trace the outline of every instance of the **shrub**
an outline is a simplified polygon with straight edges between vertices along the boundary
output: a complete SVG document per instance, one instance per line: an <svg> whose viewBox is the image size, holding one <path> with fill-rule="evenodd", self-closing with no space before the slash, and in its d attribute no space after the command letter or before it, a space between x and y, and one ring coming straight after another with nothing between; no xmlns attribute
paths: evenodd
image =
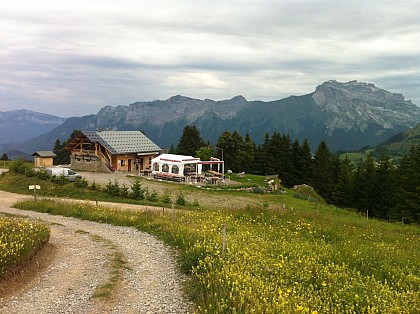
<svg viewBox="0 0 420 314"><path fill-rule="evenodd" d="M152 192L148 192L147 190L147 197L146 197L148 201L152 202L156 202L158 201L158 197L157 192L153 190Z"/></svg>
<svg viewBox="0 0 420 314"><path fill-rule="evenodd" d="M145 196L146 189L142 188L142 186L139 178L136 178L134 182L133 182L131 186L131 190L130 197L134 199L141 200L142 200L146 197Z"/></svg>
<svg viewBox="0 0 420 314"><path fill-rule="evenodd" d="M42 170L34 173L37 178L43 180L49 180L50 178L49 174L44 170Z"/></svg>
<svg viewBox="0 0 420 314"><path fill-rule="evenodd" d="M130 192L129 189L129 187L125 184L123 184L120 188L120 196L124 197L128 197Z"/></svg>
<svg viewBox="0 0 420 314"><path fill-rule="evenodd" d="M90 186L90 189L93 190L97 190L98 188L98 186L94 180Z"/></svg>
<svg viewBox="0 0 420 314"><path fill-rule="evenodd" d="M171 196L169 192L165 192L164 196L163 194L162 202L166 204L168 204L172 203L172 201Z"/></svg>
<svg viewBox="0 0 420 314"><path fill-rule="evenodd" d="M68 178L67 178L63 175L62 174L58 176L53 176L51 177L51 181L58 184L63 185L69 182Z"/></svg>
<svg viewBox="0 0 420 314"><path fill-rule="evenodd" d="M187 203L185 198L183 194L182 193L178 194L175 204L176 203L178 205L183 206L187 204L185 203Z"/></svg>
<svg viewBox="0 0 420 314"><path fill-rule="evenodd" d="M110 179L109 181L105 188L105 191L110 194L116 196L120 196L121 190L119 184L117 180L116 181L115 179L113 184Z"/></svg>
<svg viewBox="0 0 420 314"><path fill-rule="evenodd" d="M87 188L89 185L88 181L84 178L76 178L74 185L81 188Z"/></svg>
<svg viewBox="0 0 420 314"><path fill-rule="evenodd" d="M9 170L14 172L22 174L26 174L30 168L27 164L26 166L24 159L21 158L10 163L9 168Z"/></svg>

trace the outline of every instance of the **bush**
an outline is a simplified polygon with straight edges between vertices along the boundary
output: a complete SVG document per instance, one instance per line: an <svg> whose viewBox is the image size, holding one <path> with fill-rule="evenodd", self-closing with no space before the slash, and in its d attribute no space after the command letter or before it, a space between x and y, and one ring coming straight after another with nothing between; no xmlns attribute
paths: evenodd
<svg viewBox="0 0 420 314"><path fill-rule="evenodd" d="M139 178L136 178L134 182L133 182L131 186L131 190L130 197L137 200L142 200L146 197L145 196L146 189L142 188L142 186Z"/></svg>
<svg viewBox="0 0 420 314"><path fill-rule="evenodd" d="M84 178L76 178L74 185L81 188L87 188L89 185L88 181Z"/></svg>
<svg viewBox="0 0 420 314"><path fill-rule="evenodd" d="M14 172L22 174L26 174L29 171L31 171L30 167L27 165L25 163L24 159L21 158L10 163L9 168L9 170Z"/></svg>
<svg viewBox="0 0 420 314"><path fill-rule="evenodd" d="M98 188L98 186L94 180L90 186L90 189L93 190L97 190Z"/></svg>
<svg viewBox="0 0 420 314"><path fill-rule="evenodd" d="M265 190L263 188L259 187L255 187L252 192L258 194L264 194L265 192Z"/></svg>
<svg viewBox="0 0 420 314"><path fill-rule="evenodd" d="M51 179L52 182L62 185L67 184L69 182L68 178L63 175L58 175L60 176L52 176Z"/></svg>
<svg viewBox="0 0 420 314"><path fill-rule="evenodd" d="M109 181L105 188L105 191L110 194L114 196L120 196L121 190L119 184L117 180L116 181L115 179L113 184L110 179Z"/></svg>
<svg viewBox="0 0 420 314"><path fill-rule="evenodd" d="M156 202L158 201L158 197L157 192L153 190L153 191L149 193L148 191L147 193L147 197L146 197L148 201L152 202Z"/></svg>
<svg viewBox="0 0 420 314"><path fill-rule="evenodd" d="M178 205L183 206L187 204L185 203L187 203L185 198L183 194L182 193L178 194L175 204L176 203Z"/></svg>
<svg viewBox="0 0 420 314"><path fill-rule="evenodd" d="M124 197L128 197L130 193L129 188L126 184L123 184L120 188L120 196Z"/></svg>
<svg viewBox="0 0 420 314"><path fill-rule="evenodd" d="M166 204L168 204L172 203L172 201L171 196L169 192L165 192L164 196L163 194L162 202Z"/></svg>
<svg viewBox="0 0 420 314"><path fill-rule="evenodd" d="M42 170L34 173L37 178L43 180L49 180L50 178L49 174L44 170Z"/></svg>

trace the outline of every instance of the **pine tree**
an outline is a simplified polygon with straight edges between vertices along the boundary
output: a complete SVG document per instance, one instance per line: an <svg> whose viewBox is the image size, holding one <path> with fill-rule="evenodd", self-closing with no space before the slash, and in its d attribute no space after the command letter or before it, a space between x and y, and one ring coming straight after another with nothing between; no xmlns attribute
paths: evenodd
<svg viewBox="0 0 420 314"><path fill-rule="evenodd" d="M233 171L234 172L242 172L246 167L246 153L244 149L244 141L241 135L236 131L233 132L225 131L219 138L216 145L220 151L223 150L223 159L225 163L225 168Z"/></svg>
<svg viewBox="0 0 420 314"><path fill-rule="evenodd" d="M303 178L301 183L307 183L309 184L312 177L313 169L313 159L312 157L310 145L308 140L306 139L305 139L301 147L302 169Z"/></svg>
<svg viewBox="0 0 420 314"><path fill-rule="evenodd" d="M332 155L325 141L321 141L316 151L313 164L313 168L312 185L319 194L327 201L331 201L332 197L332 193L334 189L334 172Z"/></svg>
<svg viewBox="0 0 420 314"><path fill-rule="evenodd" d="M196 126L193 126L187 125L184 129L181 137L177 146L176 152L179 154L184 155L194 156L197 150L198 150L202 147L206 146L206 145L200 134L200 133Z"/></svg>
<svg viewBox="0 0 420 314"><path fill-rule="evenodd" d="M389 214L390 218L400 220L406 223L420 223L420 144L417 147L413 146L408 155L403 157L397 170L396 175L398 183L398 197L397 202Z"/></svg>
<svg viewBox="0 0 420 314"><path fill-rule="evenodd" d="M353 206L352 190L353 182L353 177L352 172L353 168L350 161L346 156L344 160L340 162L339 172L334 189L332 196L332 202L338 206L349 207Z"/></svg>
<svg viewBox="0 0 420 314"><path fill-rule="evenodd" d="M254 162L256 153L256 146L249 134L246 134L245 139L243 145L244 159L244 163L243 167L245 172L251 172L253 169Z"/></svg>
<svg viewBox="0 0 420 314"><path fill-rule="evenodd" d="M388 217L391 210L393 208L394 198L396 195L395 177L394 166L391 161L389 157L384 150L381 154L377 163L375 174L375 200L375 204L376 212L374 213L376 217L383 218Z"/></svg>

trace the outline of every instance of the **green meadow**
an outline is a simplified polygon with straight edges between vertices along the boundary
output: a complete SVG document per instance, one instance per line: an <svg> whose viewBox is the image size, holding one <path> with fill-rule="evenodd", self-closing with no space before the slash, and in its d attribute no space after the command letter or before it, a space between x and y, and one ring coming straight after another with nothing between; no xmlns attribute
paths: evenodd
<svg viewBox="0 0 420 314"><path fill-rule="evenodd" d="M137 211L103 207L85 203L63 202L46 198L37 202L27 201L16 204L18 208L37 211L124 226L131 226L154 235L178 251L178 262L181 270L191 276L185 288L187 296L194 301L198 313L418 313L420 309L420 231L418 227L370 219L356 212L330 206L318 201L309 201L289 189L279 193L255 193L249 191L205 190L162 182L162 187L170 188L173 195L183 193L189 196L185 206L176 205L174 210ZM0 177L0 188L12 189L8 175ZM81 194L83 188L67 185L71 198ZM249 186L263 184L262 179L258 184L255 178L248 178L241 183ZM215 206L208 205L203 199L216 199ZM101 195L97 190L93 196L99 199ZM66 195L65 188L61 187L61 196ZM226 200L230 201L227 206L220 205Z"/></svg>

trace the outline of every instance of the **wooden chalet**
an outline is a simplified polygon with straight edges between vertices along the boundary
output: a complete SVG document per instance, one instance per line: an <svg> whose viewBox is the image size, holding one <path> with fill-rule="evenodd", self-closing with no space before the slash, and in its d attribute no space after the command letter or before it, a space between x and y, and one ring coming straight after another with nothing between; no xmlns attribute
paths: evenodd
<svg viewBox="0 0 420 314"><path fill-rule="evenodd" d="M70 159L72 169L77 170L104 172L122 171L123 172L137 172L150 171L151 167L151 160L160 153L161 148L153 142L140 131L83 131L70 141L70 143L65 148L71 152Z"/></svg>

